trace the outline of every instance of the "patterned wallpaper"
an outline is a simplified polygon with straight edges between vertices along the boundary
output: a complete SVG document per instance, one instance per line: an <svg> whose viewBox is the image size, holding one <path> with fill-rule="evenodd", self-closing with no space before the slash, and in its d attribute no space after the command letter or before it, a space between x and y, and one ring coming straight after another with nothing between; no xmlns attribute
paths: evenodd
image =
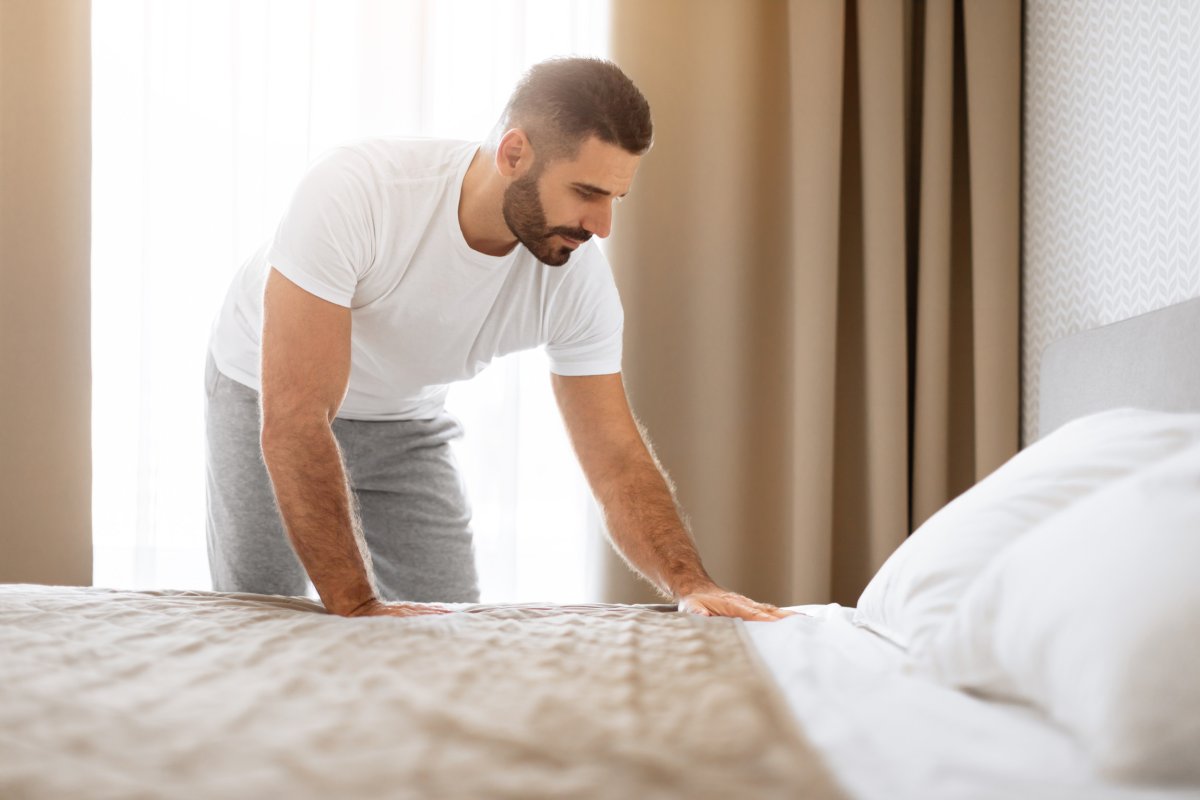
<svg viewBox="0 0 1200 800"><path fill-rule="evenodd" d="M1023 322L1022 430L1025 444L1037 437L1036 407L1040 354L1047 344L1065 335L1153 310L1200 294L1200 0L1027 0L1025 7Z"/></svg>

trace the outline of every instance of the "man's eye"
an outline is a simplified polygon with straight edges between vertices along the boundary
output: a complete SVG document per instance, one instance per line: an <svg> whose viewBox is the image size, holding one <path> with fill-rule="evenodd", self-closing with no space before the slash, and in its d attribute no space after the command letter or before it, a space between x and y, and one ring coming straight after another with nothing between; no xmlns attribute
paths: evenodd
<svg viewBox="0 0 1200 800"><path fill-rule="evenodd" d="M594 193L587 190L581 189L576 189L577 194L584 199L591 199L594 195Z"/></svg>

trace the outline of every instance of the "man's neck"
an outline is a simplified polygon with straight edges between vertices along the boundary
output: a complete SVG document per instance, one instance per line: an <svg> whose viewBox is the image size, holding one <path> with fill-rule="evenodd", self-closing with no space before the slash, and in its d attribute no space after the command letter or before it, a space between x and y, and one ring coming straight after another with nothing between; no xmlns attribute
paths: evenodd
<svg viewBox="0 0 1200 800"><path fill-rule="evenodd" d="M503 187L492 163L495 154L482 145L474 156L464 177L458 207L458 219L465 241L474 251L493 256L502 256L510 253L518 241L503 219Z"/></svg>

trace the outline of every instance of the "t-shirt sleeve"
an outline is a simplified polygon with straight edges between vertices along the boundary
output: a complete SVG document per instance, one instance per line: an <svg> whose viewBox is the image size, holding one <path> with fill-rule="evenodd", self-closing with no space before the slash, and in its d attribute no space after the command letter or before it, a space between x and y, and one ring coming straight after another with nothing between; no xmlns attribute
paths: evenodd
<svg viewBox="0 0 1200 800"><path fill-rule="evenodd" d="M554 296L550 308L550 336L545 348L552 373L565 376L610 374L621 372L622 338L624 316L618 292L608 262L597 246L592 245L578 264L573 265Z"/></svg>
<svg viewBox="0 0 1200 800"><path fill-rule="evenodd" d="M357 284L370 266L374 257L374 223L367 163L361 156L347 149L338 149L324 156L311 167L297 187L266 254L267 262L295 284L318 297L345 307L351 306Z"/></svg>

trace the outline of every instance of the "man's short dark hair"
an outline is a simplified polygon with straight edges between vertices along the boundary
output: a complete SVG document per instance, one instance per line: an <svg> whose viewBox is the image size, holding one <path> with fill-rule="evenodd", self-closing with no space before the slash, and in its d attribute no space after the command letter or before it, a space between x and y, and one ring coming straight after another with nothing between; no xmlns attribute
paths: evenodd
<svg viewBox="0 0 1200 800"><path fill-rule="evenodd" d="M538 63L528 70L514 89L500 121L504 129L519 127L527 134L542 165L559 157L573 157L587 138L594 136L607 143L617 145L633 155L643 155L651 146L653 130L649 105L644 96L616 64L601 58L554 58Z"/></svg>

